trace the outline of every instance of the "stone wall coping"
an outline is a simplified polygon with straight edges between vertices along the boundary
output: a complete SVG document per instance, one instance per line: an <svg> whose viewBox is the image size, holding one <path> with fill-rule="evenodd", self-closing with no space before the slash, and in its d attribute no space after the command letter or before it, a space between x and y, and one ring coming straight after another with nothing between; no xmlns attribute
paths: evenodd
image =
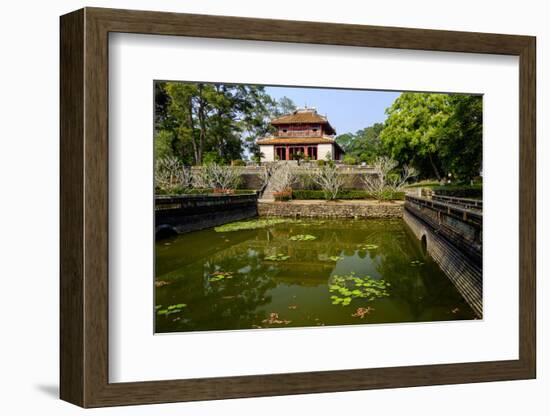
<svg viewBox="0 0 550 416"><path fill-rule="evenodd" d="M258 204L270 204L294 206L297 205L305 205L312 206L310 205L329 206L374 206L389 207L400 206L404 205L404 201L393 201L379 202L375 200L342 200L336 201L314 200L302 200L280 201L271 201L259 200Z"/></svg>

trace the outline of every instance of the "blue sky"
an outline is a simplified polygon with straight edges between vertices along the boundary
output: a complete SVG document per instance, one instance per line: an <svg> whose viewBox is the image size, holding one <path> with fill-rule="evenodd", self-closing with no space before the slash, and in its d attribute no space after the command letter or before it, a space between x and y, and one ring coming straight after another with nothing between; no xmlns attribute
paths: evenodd
<svg viewBox="0 0 550 416"><path fill-rule="evenodd" d="M266 86L265 91L271 96L276 99L286 96L294 101L297 107L315 107L320 114L327 116L330 123L336 129L337 135L349 132L354 133L377 122L383 122L386 117L384 112L401 93L397 92L317 88L280 87Z"/></svg>

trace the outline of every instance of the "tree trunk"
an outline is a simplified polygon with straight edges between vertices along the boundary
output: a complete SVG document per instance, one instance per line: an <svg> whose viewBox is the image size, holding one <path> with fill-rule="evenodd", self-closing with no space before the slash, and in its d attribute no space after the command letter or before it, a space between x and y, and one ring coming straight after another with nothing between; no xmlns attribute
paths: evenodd
<svg viewBox="0 0 550 416"><path fill-rule="evenodd" d="M429 160L432 167L437 178L440 183L441 181L441 176L438 170L436 165L433 160L431 153L429 156Z"/></svg>
<svg viewBox="0 0 550 416"><path fill-rule="evenodd" d="M199 136L198 157L198 164L202 164L202 157L204 146L205 139L206 135L205 110L205 102L202 95L202 85L199 85L199 102L198 115L200 132Z"/></svg>
<svg viewBox="0 0 550 416"><path fill-rule="evenodd" d="M193 110L192 96L189 96L188 103L188 120L189 126L191 130L191 138L192 142L195 161L195 164L198 165L200 164L200 159L199 155L196 141L194 133L195 127L194 129Z"/></svg>

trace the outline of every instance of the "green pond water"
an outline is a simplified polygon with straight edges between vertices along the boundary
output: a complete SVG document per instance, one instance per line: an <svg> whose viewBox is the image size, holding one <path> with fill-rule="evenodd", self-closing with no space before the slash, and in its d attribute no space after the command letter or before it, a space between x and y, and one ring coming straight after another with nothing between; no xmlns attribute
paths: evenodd
<svg viewBox="0 0 550 416"><path fill-rule="evenodd" d="M440 268L427 254L402 220L290 220L256 229L218 232L214 229L203 230L156 242L156 267L155 312L157 333L195 331L386 323L417 322L475 319L475 315Z"/></svg>

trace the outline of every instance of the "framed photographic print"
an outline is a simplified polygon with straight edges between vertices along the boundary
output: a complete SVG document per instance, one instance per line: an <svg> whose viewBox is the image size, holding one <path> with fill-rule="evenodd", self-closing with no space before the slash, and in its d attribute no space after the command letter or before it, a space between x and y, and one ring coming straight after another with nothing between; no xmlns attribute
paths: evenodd
<svg viewBox="0 0 550 416"><path fill-rule="evenodd" d="M61 398L84 407L91 407L522 379L535 378L535 37L89 8L61 16Z"/></svg>

